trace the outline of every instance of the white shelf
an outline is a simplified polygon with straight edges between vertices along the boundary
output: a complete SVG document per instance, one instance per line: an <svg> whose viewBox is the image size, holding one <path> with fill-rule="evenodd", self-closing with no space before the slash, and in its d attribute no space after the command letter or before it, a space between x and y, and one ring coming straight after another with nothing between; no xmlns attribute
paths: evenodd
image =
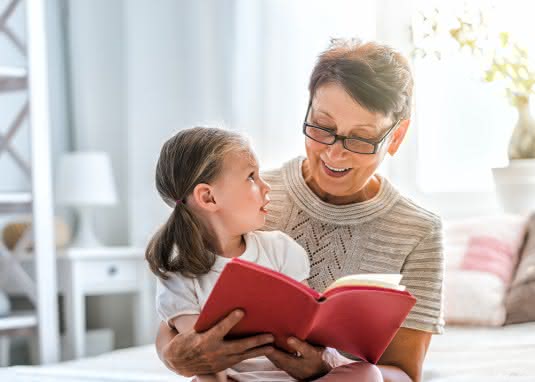
<svg viewBox="0 0 535 382"><path fill-rule="evenodd" d="M26 69L22 67L4 66L0 66L0 79L19 79L26 78L27 74L27 73Z"/></svg>
<svg viewBox="0 0 535 382"><path fill-rule="evenodd" d="M0 192L0 213L19 213L30 212L32 204L32 194L29 192Z"/></svg>
<svg viewBox="0 0 535 382"><path fill-rule="evenodd" d="M145 254L145 248L140 247L120 246L110 246L106 247L81 248L71 247L65 248L57 251L57 261L60 262L71 260L102 260L104 259L123 260L144 258ZM19 253L14 257L22 264L31 263L35 260L35 254L30 251L26 251ZM7 291L10 291L9 286Z"/></svg>
<svg viewBox="0 0 535 382"><path fill-rule="evenodd" d="M36 314L32 311L23 311L19 312L15 312L11 314L6 317L0 317L0 334L2 331L22 329L35 327L37 324L37 318Z"/></svg>
<svg viewBox="0 0 535 382"><path fill-rule="evenodd" d="M0 204L27 204L32 202L32 194L29 192L1 192L0 190Z"/></svg>
<svg viewBox="0 0 535 382"><path fill-rule="evenodd" d="M12 91L16 91L26 89L27 85L27 72L25 68L19 67L12 67L0 66L0 92Z"/></svg>

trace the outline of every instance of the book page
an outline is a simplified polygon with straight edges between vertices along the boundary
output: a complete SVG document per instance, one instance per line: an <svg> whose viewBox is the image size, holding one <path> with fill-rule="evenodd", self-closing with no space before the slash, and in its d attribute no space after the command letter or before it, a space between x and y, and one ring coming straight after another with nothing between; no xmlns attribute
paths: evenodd
<svg viewBox="0 0 535 382"><path fill-rule="evenodd" d="M337 287L358 286L369 286L392 289L403 291L405 290L405 286L399 284L403 275L399 274L356 274L345 276L336 280L325 289L324 293Z"/></svg>

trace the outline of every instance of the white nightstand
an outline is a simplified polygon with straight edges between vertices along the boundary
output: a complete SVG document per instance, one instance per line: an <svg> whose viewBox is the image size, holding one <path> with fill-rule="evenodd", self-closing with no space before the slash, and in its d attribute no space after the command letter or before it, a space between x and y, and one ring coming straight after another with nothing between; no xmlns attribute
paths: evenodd
<svg viewBox="0 0 535 382"><path fill-rule="evenodd" d="M153 279L144 258L144 249L128 247L103 247L101 248L71 248L58 253L58 288L65 298L65 317L68 352L72 358L79 358L85 356L86 332L86 316L85 297L89 296L122 293L134 293L136 297L133 314L135 333L135 345L145 344L154 341L153 333L155 332L154 309Z"/></svg>

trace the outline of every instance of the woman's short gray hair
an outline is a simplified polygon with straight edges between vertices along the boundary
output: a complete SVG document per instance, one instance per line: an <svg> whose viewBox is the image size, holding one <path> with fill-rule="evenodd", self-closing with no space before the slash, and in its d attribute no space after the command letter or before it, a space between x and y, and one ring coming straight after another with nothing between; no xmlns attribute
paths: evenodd
<svg viewBox="0 0 535 382"><path fill-rule="evenodd" d="M403 55L388 46L373 42L362 43L359 39L333 39L329 48L320 55L311 75L309 85L310 100L313 98L318 88L328 83L336 83L342 86L355 101L371 112L380 112L384 115L395 120L410 119L413 87L413 80L408 61Z"/></svg>

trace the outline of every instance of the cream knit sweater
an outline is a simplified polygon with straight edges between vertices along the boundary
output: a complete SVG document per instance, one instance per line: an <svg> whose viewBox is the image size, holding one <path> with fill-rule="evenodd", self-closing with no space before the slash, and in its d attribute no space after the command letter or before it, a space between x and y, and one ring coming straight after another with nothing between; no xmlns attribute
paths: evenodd
<svg viewBox="0 0 535 382"><path fill-rule="evenodd" d="M403 196L384 178L380 177L381 185L378 194L368 201L346 205L333 205L324 202L312 192L303 179L301 169L304 158L295 158L279 169L263 173L263 177L271 186L269 213L266 225L267 230L282 230L305 248L309 256L311 269L309 285L320 292L336 279L345 275L359 273L402 273L402 282L418 301L404 323L404 327L438 333L442 333L444 324L442 314L443 260L440 219Z"/></svg>

